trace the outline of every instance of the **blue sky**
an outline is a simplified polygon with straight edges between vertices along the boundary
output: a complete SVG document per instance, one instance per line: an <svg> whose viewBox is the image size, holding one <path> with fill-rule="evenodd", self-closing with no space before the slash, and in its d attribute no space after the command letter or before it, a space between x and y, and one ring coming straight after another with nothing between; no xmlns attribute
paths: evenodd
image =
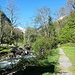
<svg viewBox="0 0 75 75"><path fill-rule="evenodd" d="M25 22L31 22L30 16L31 18L33 16L35 11L37 10L35 9L43 8L41 7L46 6L50 8L52 12L56 12L55 11L60 9L60 7L65 6L67 0L15 0L17 5L18 6L20 15L19 14L20 20L20 21L23 25ZM3 8L4 13L5 11L5 9L4 8L6 4L6 0L0 0L0 4ZM51 16L54 17L54 15ZM12 0L10 0L10 1L11 1Z"/></svg>

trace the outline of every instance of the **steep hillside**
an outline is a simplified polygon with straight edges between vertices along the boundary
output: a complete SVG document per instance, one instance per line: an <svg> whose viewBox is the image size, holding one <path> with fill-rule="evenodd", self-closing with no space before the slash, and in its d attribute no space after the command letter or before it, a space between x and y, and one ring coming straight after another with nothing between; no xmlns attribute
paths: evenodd
<svg viewBox="0 0 75 75"><path fill-rule="evenodd" d="M57 35L58 41L61 43L68 43L69 42L74 43L75 41L75 11L73 11L73 12L66 16L62 19L57 21L58 22L53 23L55 24L55 27Z"/></svg>
<svg viewBox="0 0 75 75"><path fill-rule="evenodd" d="M11 25L11 21L9 19L5 14L4 12L0 11L0 21L2 26L2 24L7 25Z"/></svg>

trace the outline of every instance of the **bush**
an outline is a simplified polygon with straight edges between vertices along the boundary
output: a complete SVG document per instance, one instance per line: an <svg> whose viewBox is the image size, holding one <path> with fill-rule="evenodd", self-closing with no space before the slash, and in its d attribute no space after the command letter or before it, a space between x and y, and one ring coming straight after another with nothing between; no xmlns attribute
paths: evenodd
<svg viewBox="0 0 75 75"><path fill-rule="evenodd" d="M46 38L41 38L37 40L32 46L33 50L35 50L35 54L40 57L44 57L48 54L46 53L50 53L49 49L50 51L51 47L50 39Z"/></svg>
<svg viewBox="0 0 75 75"><path fill-rule="evenodd" d="M34 58L20 58L20 60L15 67L19 70L20 70L27 66L37 66L38 64L38 59L33 57Z"/></svg>
<svg viewBox="0 0 75 75"><path fill-rule="evenodd" d="M35 53L38 57L43 58L50 54L51 53L51 49L55 47L56 47L56 42L55 41L50 39L51 38L46 38L42 37L44 38L38 38L40 39L36 40L37 41L33 43L32 48L35 52Z"/></svg>

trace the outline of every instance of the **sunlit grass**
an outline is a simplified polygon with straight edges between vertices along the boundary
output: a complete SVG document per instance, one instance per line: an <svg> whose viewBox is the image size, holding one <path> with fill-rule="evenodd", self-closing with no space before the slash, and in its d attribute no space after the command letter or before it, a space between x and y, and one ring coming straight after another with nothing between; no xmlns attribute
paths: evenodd
<svg viewBox="0 0 75 75"><path fill-rule="evenodd" d="M73 65L71 69L74 73L74 75L75 75L75 43L70 43L72 44L69 43L67 44L65 44L61 45L61 47L69 58Z"/></svg>
<svg viewBox="0 0 75 75"><path fill-rule="evenodd" d="M9 49L5 49L1 51L0 52L1 53L6 52L10 52L10 50Z"/></svg>
<svg viewBox="0 0 75 75"><path fill-rule="evenodd" d="M53 73L45 73L42 75L56 75Z"/></svg>
<svg viewBox="0 0 75 75"><path fill-rule="evenodd" d="M50 73L48 72L41 75L56 75L57 71L58 73L59 68L57 62L58 64L59 54L58 55L59 51L57 47L56 49L53 49L51 55L48 55L47 59L50 64L55 65L55 73Z"/></svg>
<svg viewBox="0 0 75 75"><path fill-rule="evenodd" d="M23 45L25 44L23 43L18 43L18 46Z"/></svg>

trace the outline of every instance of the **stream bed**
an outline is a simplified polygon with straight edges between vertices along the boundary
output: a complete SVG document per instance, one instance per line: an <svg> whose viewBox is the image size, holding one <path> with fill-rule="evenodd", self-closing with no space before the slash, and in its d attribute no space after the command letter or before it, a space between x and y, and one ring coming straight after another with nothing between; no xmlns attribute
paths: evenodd
<svg viewBox="0 0 75 75"><path fill-rule="evenodd" d="M11 70L12 66L12 65L16 65L16 63L18 63L20 59L21 58L12 58L14 59L10 59L5 61L0 61L0 70L10 68ZM35 55L27 55L23 56L23 58L28 58L26 59L30 58L35 57Z"/></svg>

